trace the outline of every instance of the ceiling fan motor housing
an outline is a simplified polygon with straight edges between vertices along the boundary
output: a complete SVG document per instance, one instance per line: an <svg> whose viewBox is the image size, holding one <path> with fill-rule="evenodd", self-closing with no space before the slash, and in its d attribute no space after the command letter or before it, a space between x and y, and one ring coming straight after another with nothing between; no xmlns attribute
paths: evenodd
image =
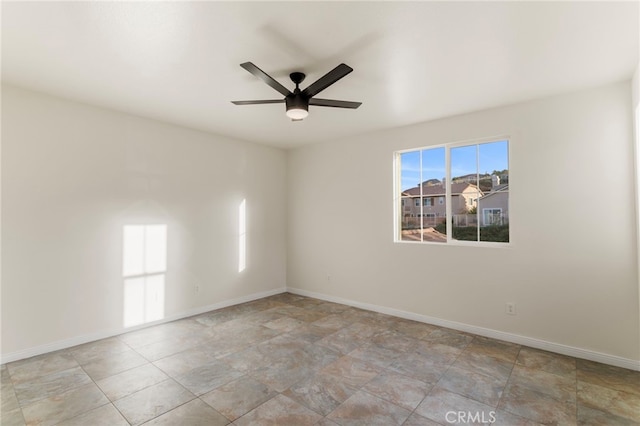
<svg viewBox="0 0 640 426"><path fill-rule="evenodd" d="M301 93L298 88L296 92L286 96L285 100L286 104L286 110L295 109L302 109L308 111L309 105L309 98Z"/></svg>

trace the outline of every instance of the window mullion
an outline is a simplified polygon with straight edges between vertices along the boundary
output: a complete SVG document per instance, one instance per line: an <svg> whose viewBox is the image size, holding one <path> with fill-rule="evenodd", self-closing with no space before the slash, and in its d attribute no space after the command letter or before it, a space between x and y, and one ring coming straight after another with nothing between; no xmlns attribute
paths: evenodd
<svg viewBox="0 0 640 426"><path fill-rule="evenodd" d="M451 213L452 212L451 203L451 172L450 147L445 148L445 209L447 237L447 243L451 242L453 238L453 229Z"/></svg>
<svg viewBox="0 0 640 426"><path fill-rule="evenodd" d="M398 225L397 216L401 213L402 205L398 206L398 201L400 197L400 194L397 176L399 167L398 166L398 158L399 154L397 152L393 154L393 197L394 209L393 213L394 233L394 242L397 242L402 239L399 236L401 227Z"/></svg>
<svg viewBox="0 0 640 426"><path fill-rule="evenodd" d="M423 178L423 150L420 151L420 156L419 160L420 168L419 175L420 173L419 183L418 183L420 190L419 194L420 212L420 242L424 242L424 231L423 208L423 184L422 186Z"/></svg>
<svg viewBox="0 0 640 426"><path fill-rule="evenodd" d="M480 175L479 168L480 164L479 155L479 145L476 145L476 177L477 193L476 191L477 203L476 203L479 207L479 202L480 194L479 196L480 188ZM480 223L478 213L478 207L476 207L477 240L475 241L480 241Z"/></svg>

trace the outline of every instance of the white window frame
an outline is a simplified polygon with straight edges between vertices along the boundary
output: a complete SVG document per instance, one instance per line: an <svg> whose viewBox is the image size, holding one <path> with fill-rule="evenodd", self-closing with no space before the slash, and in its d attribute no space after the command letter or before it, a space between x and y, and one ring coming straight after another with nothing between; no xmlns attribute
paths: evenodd
<svg viewBox="0 0 640 426"><path fill-rule="evenodd" d="M450 153L451 149L459 147L478 145L495 142L507 141L508 145L507 159L509 167L509 182L512 183L511 158L513 144L510 135L499 135L490 137L438 144L398 150L393 153L394 157L393 165L394 169L394 197L393 234L394 242L399 243L425 245L451 246L452 245L482 247L508 248L514 245L513 233L511 231L512 220L509 218L510 229L508 242L475 241L453 240L452 231L453 227L451 183L451 162ZM402 209L398 200L401 198L401 157L402 153L433 149L444 148L445 152L445 209L446 225L448 230L446 243L426 241L409 241L401 239L401 231ZM511 193L510 191L507 207L507 211L511 211ZM478 217L478 222L484 218Z"/></svg>

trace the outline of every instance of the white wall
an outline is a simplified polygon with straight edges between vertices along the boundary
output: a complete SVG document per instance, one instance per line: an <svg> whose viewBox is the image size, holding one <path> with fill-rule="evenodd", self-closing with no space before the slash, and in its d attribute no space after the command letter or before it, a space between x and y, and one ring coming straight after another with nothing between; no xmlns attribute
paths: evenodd
<svg viewBox="0 0 640 426"><path fill-rule="evenodd" d="M8 86L2 86L2 353L5 360L88 336L97 336L121 330L123 318L122 228L125 224L164 223L168 225L168 268L166 286L166 316L176 316L213 304L282 289L286 286L285 207L286 155L284 151L216 136L72 102ZM247 205L248 237L247 270L238 274L238 206L245 197ZM199 295L193 288L200 286Z"/></svg>
<svg viewBox="0 0 640 426"><path fill-rule="evenodd" d="M406 127L292 150L288 158L288 287L308 293L427 316L502 332L594 353L606 354L635 365L640 358L636 236L630 86L630 82ZM511 245L508 249L393 243L393 209L392 158L395 150L510 134ZM506 301L517 303L517 316L505 315Z"/></svg>
<svg viewBox="0 0 640 426"><path fill-rule="evenodd" d="M632 112L634 116L634 135L635 169L636 193L636 199L637 247L640 253L640 60L632 78ZM640 289L640 259L638 262L638 285ZM640 323L640 318L638 320Z"/></svg>

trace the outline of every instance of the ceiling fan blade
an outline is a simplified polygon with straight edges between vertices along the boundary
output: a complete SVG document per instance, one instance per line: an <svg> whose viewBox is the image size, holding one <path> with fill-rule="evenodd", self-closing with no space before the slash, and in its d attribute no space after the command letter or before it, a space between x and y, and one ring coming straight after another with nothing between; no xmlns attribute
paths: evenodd
<svg viewBox="0 0 640 426"><path fill-rule="evenodd" d="M347 65L342 63L329 72L302 91L303 94L309 97L314 96L348 74L354 70Z"/></svg>
<svg viewBox="0 0 640 426"><path fill-rule="evenodd" d="M267 84L283 95L286 96L292 93L289 90L274 79L252 63L250 62L246 62L239 65L255 76L263 80Z"/></svg>
<svg viewBox="0 0 640 426"><path fill-rule="evenodd" d="M233 104L238 105L250 105L263 104L267 104L284 103L285 102L284 98L279 100L257 100L237 101L231 101Z"/></svg>
<svg viewBox="0 0 640 426"><path fill-rule="evenodd" d="M320 99L316 98L312 98L309 101L309 105L329 107L343 108L356 109L363 103L360 102L344 101L338 100Z"/></svg>

